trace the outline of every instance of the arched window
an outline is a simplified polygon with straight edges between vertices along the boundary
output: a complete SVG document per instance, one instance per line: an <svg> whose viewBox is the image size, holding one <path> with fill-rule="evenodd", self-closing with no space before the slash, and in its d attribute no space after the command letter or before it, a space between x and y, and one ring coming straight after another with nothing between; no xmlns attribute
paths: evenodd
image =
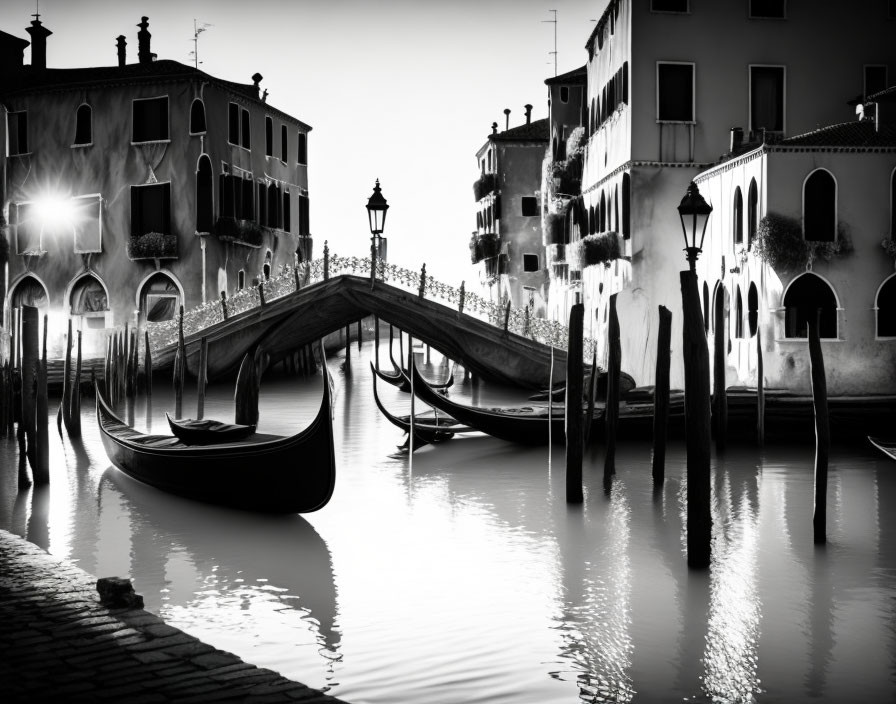
<svg viewBox="0 0 896 704"><path fill-rule="evenodd" d="M270 279L271 273L272 254L269 249L266 253L262 271L264 278L266 281Z"/></svg>
<svg viewBox="0 0 896 704"><path fill-rule="evenodd" d="M92 109L88 104L83 104L78 107L76 114L76 124L74 145L87 145L92 143Z"/></svg>
<svg viewBox="0 0 896 704"><path fill-rule="evenodd" d="M627 239L631 237L630 211L631 191L631 181L630 174L624 173L622 179L622 233L624 238Z"/></svg>
<svg viewBox="0 0 896 704"><path fill-rule="evenodd" d="M197 98L191 103L190 120L190 134L204 134L207 130L204 103L201 99Z"/></svg>
<svg viewBox="0 0 896 704"><path fill-rule="evenodd" d="M614 224L613 231L618 232L620 227L619 205L618 194L618 186L614 186L614 191L613 202Z"/></svg>
<svg viewBox="0 0 896 704"><path fill-rule="evenodd" d="M733 215L732 230L735 245L743 243L743 200L741 190L738 186L735 190L733 201Z"/></svg>
<svg viewBox="0 0 896 704"><path fill-rule="evenodd" d="M708 333L710 328L709 313L709 294L710 296L708 285L706 281L704 281L703 288L703 315L705 332Z"/></svg>
<svg viewBox="0 0 896 704"><path fill-rule="evenodd" d="M162 272L157 272L147 279L140 291L140 307L141 315L146 322L158 322L170 320L174 320L181 302L180 290L170 276Z"/></svg>
<svg viewBox="0 0 896 704"><path fill-rule="evenodd" d="M891 275L881 286L878 291L875 304L876 308L877 330L877 337L896 337L896 275Z"/></svg>
<svg viewBox="0 0 896 704"><path fill-rule="evenodd" d="M734 336L736 339L740 339L744 338L743 315L743 302L739 284L736 288L735 306L734 313Z"/></svg>
<svg viewBox="0 0 896 704"><path fill-rule="evenodd" d="M755 178L752 178L750 184L748 194L747 221L747 249L751 249L753 241L755 238L758 227L758 190Z"/></svg>
<svg viewBox="0 0 896 704"><path fill-rule="evenodd" d="M592 205L589 210L589 234L595 234L597 228L595 207Z"/></svg>
<svg viewBox="0 0 896 704"><path fill-rule="evenodd" d="M710 313L711 317L711 332L716 335L716 312L719 308L724 306L725 298L725 292L724 287L720 281L717 281L714 287L712 305Z"/></svg>
<svg viewBox="0 0 896 704"><path fill-rule="evenodd" d="M208 155L204 154L199 157L196 175L196 232L203 233L211 233L214 228L213 181L212 165Z"/></svg>
<svg viewBox="0 0 896 704"><path fill-rule="evenodd" d="M891 217L890 220L890 237L896 239L896 170L895 168L891 175L890 212Z"/></svg>
<svg viewBox="0 0 896 704"><path fill-rule="evenodd" d="M599 232L604 233L606 230L606 200L604 192L601 192L601 196L599 204Z"/></svg>
<svg viewBox="0 0 896 704"><path fill-rule="evenodd" d="M756 335L758 324L758 308L759 302L758 295L758 291L755 283L751 283L748 292L748 325L750 338Z"/></svg>
<svg viewBox="0 0 896 704"><path fill-rule="evenodd" d="M24 305L34 306L38 308L46 308L48 305L48 298L47 291L39 280L31 275L27 275L16 284L12 292L10 299L12 308L19 308Z"/></svg>
<svg viewBox="0 0 896 704"><path fill-rule="evenodd" d="M836 221L837 213L836 192L836 183L831 173L824 169L817 169L810 174L804 183L803 192L803 232L805 240L814 241L831 242L836 241Z"/></svg>
<svg viewBox="0 0 896 704"><path fill-rule="evenodd" d="M71 291L69 303L72 316L81 316L84 327L92 329L105 327L106 312L109 308L107 291L99 280L94 275L85 275L76 281Z"/></svg>
<svg viewBox="0 0 896 704"><path fill-rule="evenodd" d="M245 270L242 269L238 271L238 290L243 290L245 287Z"/></svg>
<svg viewBox="0 0 896 704"><path fill-rule="evenodd" d="M305 133L299 132L297 141L298 149L297 160L298 158L298 164L302 165L307 164L307 134Z"/></svg>
<svg viewBox="0 0 896 704"><path fill-rule="evenodd" d="M806 338L808 334L808 325L809 315L818 316L819 326L819 337L824 338L837 338L837 299L831 287L818 275L807 272L793 280L784 295L785 319L785 337Z"/></svg>

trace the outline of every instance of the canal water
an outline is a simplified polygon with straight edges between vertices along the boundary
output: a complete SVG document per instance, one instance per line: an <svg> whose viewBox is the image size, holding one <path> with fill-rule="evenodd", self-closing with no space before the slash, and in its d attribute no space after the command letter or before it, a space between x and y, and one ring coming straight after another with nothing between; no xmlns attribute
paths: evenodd
<svg viewBox="0 0 896 704"><path fill-rule="evenodd" d="M602 484L603 450L585 451L585 505L572 508L565 503L564 449L522 448L476 434L421 449L412 459L392 456L402 434L379 415L372 398L369 343L360 356L353 345L351 377L341 369L342 354L328 361L336 381L335 428L338 479L331 503L313 515L272 517L221 509L173 497L128 479L109 465L88 401L83 412L83 441L60 440L51 421L51 487L16 493L14 443L0 440L0 525L99 576L130 576L150 611L211 644L353 703L403 703L702 702L893 702L896 688L896 463L864 447L834 447L830 467L827 547L812 545L814 444L740 445L713 459L713 566L708 572L686 568L684 447L671 444L663 487L653 490L650 439L624 441L617 451L617 475L608 493ZM310 421L320 401L321 375L310 379L267 376L262 385L260 431L289 434ZM169 384L156 382L151 413L140 398L133 413L136 427L162 432L165 410L172 407ZM525 393L461 384L450 395L461 402L519 402ZM232 419L232 384L211 386L206 416ZM409 397L380 383L381 396L390 410L408 412ZM429 374L445 373L435 352Z"/></svg>

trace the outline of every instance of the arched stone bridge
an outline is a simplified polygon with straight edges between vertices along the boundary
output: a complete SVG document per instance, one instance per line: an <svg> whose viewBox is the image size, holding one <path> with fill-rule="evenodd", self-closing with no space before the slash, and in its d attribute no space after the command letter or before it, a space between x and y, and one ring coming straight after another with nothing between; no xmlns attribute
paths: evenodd
<svg viewBox="0 0 896 704"><path fill-rule="evenodd" d="M235 370L244 355L260 343L275 362L289 353L372 314L419 339L485 379L528 388L544 388L549 382L552 345L554 349L554 383L566 378L566 327L544 320L529 320L528 314L511 310L506 331L504 310L498 305L429 280L424 276L377 262L378 280L371 281L369 260L331 258L320 265L320 260L296 271L287 268L280 276L264 284L264 304L256 288L243 291L227 302L228 313L225 319L221 302L216 300L185 314L185 339L188 371L196 374L201 337L208 338L208 375L213 378ZM150 324L149 328L155 368L171 366L176 349L176 323ZM328 269L368 271L367 277L345 273L330 276ZM301 279L311 280L322 274L321 280L301 287ZM458 302L452 306L430 299L436 297ZM586 356L590 359L593 341L586 339ZM467 303L464 313L458 310L461 298ZM489 317L491 322L477 318L476 313ZM424 281L422 296L418 285L422 277ZM401 285L418 287L414 293ZM398 286L381 280L390 277ZM541 335L545 342L532 339Z"/></svg>

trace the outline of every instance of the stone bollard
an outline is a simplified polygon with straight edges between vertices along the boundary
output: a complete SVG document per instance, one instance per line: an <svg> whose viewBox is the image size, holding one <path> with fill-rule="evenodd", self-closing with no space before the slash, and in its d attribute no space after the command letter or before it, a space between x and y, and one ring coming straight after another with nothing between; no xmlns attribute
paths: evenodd
<svg viewBox="0 0 896 704"><path fill-rule="evenodd" d="M115 577L105 577L97 580L96 587L102 604L110 608L143 608L144 604L143 597L135 593L130 579Z"/></svg>

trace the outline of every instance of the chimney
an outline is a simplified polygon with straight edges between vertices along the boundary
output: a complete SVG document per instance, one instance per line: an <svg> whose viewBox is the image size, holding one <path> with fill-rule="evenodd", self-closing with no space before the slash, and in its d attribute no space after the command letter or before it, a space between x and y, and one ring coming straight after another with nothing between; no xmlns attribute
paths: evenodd
<svg viewBox="0 0 896 704"><path fill-rule="evenodd" d="M117 44L118 66L123 68L126 64L126 39L124 35L119 35L117 38Z"/></svg>
<svg viewBox="0 0 896 704"><path fill-rule="evenodd" d="M526 118L526 124L530 124L531 122L531 114L533 107L531 104L527 104L524 106Z"/></svg>
<svg viewBox="0 0 896 704"><path fill-rule="evenodd" d="M740 127L734 127L730 129L729 153L733 153L740 148L743 142L744 130Z"/></svg>
<svg viewBox="0 0 896 704"><path fill-rule="evenodd" d="M143 16L140 23L136 26L140 27L138 34L138 59L140 64L147 64L152 63L157 56L151 52L150 45L151 35L148 29L148 17Z"/></svg>
<svg viewBox="0 0 896 704"><path fill-rule="evenodd" d="M498 124L497 122L493 122L491 126L492 130L492 134L497 134Z"/></svg>
<svg viewBox="0 0 896 704"><path fill-rule="evenodd" d="M509 120L511 111L509 108L505 108L503 112L504 112L505 116L505 130L509 129Z"/></svg>
<svg viewBox="0 0 896 704"><path fill-rule="evenodd" d="M31 26L25 29L31 37L31 66L35 69L46 69L46 38L53 33L44 27L39 19L39 15L35 15L35 19L31 22Z"/></svg>

